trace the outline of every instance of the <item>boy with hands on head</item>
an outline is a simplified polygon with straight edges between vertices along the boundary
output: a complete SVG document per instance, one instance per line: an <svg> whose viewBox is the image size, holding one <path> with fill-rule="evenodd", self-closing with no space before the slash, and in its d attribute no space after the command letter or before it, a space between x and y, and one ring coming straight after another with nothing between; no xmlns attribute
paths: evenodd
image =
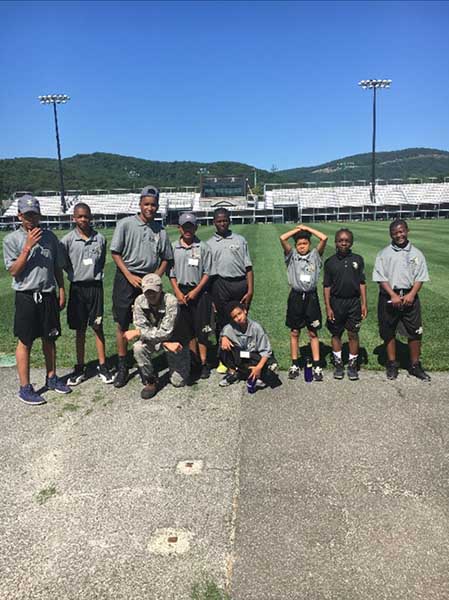
<svg viewBox="0 0 449 600"><path fill-rule="evenodd" d="M280 242L284 251L288 280L291 289L288 299L286 321L286 326L290 328L290 347L292 363L288 373L289 380L298 377L300 371L298 354L300 330L306 326L309 337L313 364L313 377L315 381L322 381L323 377L320 365L320 355L318 331L321 327L322 316L317 291L317 286L321 265L321 257L325 249L328 237L323 233L304 224L298 224L295 228L281 235ZM311 249L311 238L313 234L319 241L316 248ZM296 246L291 246L288 241L292 237Z"/></svg>

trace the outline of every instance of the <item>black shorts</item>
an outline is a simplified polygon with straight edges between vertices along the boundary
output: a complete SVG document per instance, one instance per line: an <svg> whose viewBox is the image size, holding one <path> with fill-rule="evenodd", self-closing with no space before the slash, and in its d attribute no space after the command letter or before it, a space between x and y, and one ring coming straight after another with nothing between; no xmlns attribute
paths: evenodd
<svg viewBox="0 0 449 600"><path fill-rule="evenodd" d="M288 299L286 319L286 326L293 330L299 330L305 327L309 330L315 332L321 328L322 324L322 315L318 295L316 290L307 293L298 291L291 289Z"/></svg>
<svg viewBox="0 0 449 600"><path fill-rule="evenodd" d="M362 323L361 302L360 297L348 298L341 298L331 296L330 301L331 307L334 313L335 320L330 322L328 318L326 325L332 336L340 337L345 330L352 332L358 333Z"/></svg>
<svg viewBox="0 0 449 600"><path fill-rule="evenodd" d="M121 271L117 268L113 284L112 303L112 307L113 319L119 326L122 331L128 330L129 326L133 319L132 308L135 300L142 292L140 287L137 288L131 285Z"/></svg>
<svg viewBox="0 0 449 600"><path fill-rule="evenodd" d="M54 340L59 337L61 333L60 320L60 312L58 300L54 292L45 293L37 292L21 292L17 291L15 297L14 335L26 346L31 346L35 339L40 337L46 339Z"/></svg>
<svg viewBox="0 0 449 600"><path fill-rule="evenodd" d="M199 343L207 344L208 336L212 329L212 300L210 295L204 290L194 301L190 301L187 305L180 305L180 308L175 329L175 335L189 341L195 337ZM185 294L194 288L180 285L179 286L183 294Z"/></svg>
<svg viewBox="0 0 449 600"><path fill-rule="evenodd" d="M102 326L104 308L103 285L101 281L91 281L87 282L72 282L70 286L67 310L67 319L69 328L73 330L85 330L88 326L96 328Z"/></svg>
<svg viewBox="0 0 449 600"><path fill-rule="evenodd" d="M229 303L235 301L239 302L248 291L246 275L240 278L230 279L217 276L212 280L210 291L217 313L216 317L218 327L221 329L231 321L228 312L228 307Z"/></svg>
<svg viewBox="0 0 449 600"><path fill-rule="evenodd" d="M417 295L412 305L401 308L394 308L388 295L380 293L378 304L378 314L379 330L380 336L384 341L388 341L395 337L399 325L403 329L406 336L409 340L421 340L422 336L422 323L420 303L419 297Z"/></svg>

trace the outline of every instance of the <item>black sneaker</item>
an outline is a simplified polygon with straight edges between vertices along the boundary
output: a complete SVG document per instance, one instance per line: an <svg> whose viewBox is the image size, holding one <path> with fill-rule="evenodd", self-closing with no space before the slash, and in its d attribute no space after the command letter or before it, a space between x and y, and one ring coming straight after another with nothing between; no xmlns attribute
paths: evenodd
<svg viewBox="0 0 449 600"><path fill-rule="evenodd" d="M388 380L393 380L397 379L398 375L398 364L394 361L388 361L386 365L386 375Z"/></svg>
<svg viewBox="0 0 449 600"><path fill-rule="evenodd" d="M67 381L67 385L71 387L77 386L78 385L86 380L86 375L85 366L83 365L75 365L73 373L71 374L70 375Z"/></svg>
<svg viewBox="0 0 449 600"><path fill-rule="evenodd" d="M343 363L342 361L338 359L334 359L334 370L333 375L334 379L340 380L344 378L344 374L345 374L344 370ZM349 374L349 368L348 370L348 376Z"/></svg>
<svg viewBox="0 0 449 600"><path fill-rule="evenodd" d="M323 372L321 367L319 366L314 366L313 369L313 380L319 382L323 381Z"/></svg>
<svg viewBox="0 0 449 600"><path fill-rule="evenodd" d="M101 380L103 383L110 384L114 382L114 377L106 365L107 364L102 364L104 365L99 365L97 368L97 372L98 376Z"/></svg>
<svg viewBox="0 0 449 600"><path fill-rule="evenodd" d="M67 385L55 374L50 377L46 376L46 386L48 390L55 391L61 394L68 394L72 392L72 389Z"/></svg>
<svg viewBox="0 0 449 600"><path fill-rule="evenodd" d="M359 378L357 366L357 359L351 359L348 364L347 371L348 377L350 381L357 381Z"/></svg>
<svg viewBox="0 0 449 600"><path fill-rule="evenodd" d="M292 364L288 372L288 378L291 379L295 379L299 376L300 372L300 368L298 365Z"/></svg>
<svg viewBox="0 0 449 600"><path fill-rule="evenodd" d="M431 377L424 371L420 362L418 362L411 366L410 371L409 371L411 375L423 381L430 381Z"/></svg>
<svg viewBox="0 0 449 600"><path fill-rule="evenodd" d="M227 373L224 377L219 383L220 388L221 387L226 387L231 385L239 381L239 377L238 377L237 373Z"/></svg>
<svg viewBox="0 0 449 600"><path fill-rule="evenodd" d="M114 381L114 387L116 388L120 388L125 386L127 382L129 372L127 366L125 362L119 362L119 363L116 375Z"/></svg>
<svg viewBox="0 0 449 600"><path fill-rule="evenodd" d="M200 379L207 379L210 377L210 373L211 371L208 365L206 364L204 364L201 366Z"/></svg>

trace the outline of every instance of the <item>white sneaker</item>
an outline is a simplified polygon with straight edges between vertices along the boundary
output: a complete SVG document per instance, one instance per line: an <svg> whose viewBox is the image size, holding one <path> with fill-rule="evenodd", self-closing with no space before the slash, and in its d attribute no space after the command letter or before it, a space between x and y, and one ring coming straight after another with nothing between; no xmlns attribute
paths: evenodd
<svg viewBox="0 0 449 600"><path fill-rule="evenodd" d="M298 377L300 373L300 369L299 366L293 364L289 369L288 374L288 378L290 379L294 379Z"/></svg>
<svg viewBox="0 0 449 600"><path fill-rule="evenodd" d="M263 380L259 379L257 379L255 385L256 389L263 389L267 387L267 385Z"/></svg>

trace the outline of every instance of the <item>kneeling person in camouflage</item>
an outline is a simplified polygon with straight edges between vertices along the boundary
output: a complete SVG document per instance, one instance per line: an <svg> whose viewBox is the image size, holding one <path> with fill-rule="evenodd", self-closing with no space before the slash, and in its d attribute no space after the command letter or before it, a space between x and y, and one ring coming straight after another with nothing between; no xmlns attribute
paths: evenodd
<svg viewBox="0 0 449 600"><path fill-rule="evenodd" d="M177 335L176 326L178 311L178 303L174 295L162 292L162 282L160 277L153 273L142 277L142 294L136 298L133 309L133 322L136 329L127 331L123 334L129 342L138 339L133 346L134 357L138 365L144 387L141 393L143 399L152 398L158 391L159 380L152 361L153 354L159 352L162 348L167 354L167 358L170 374L170 382L176 387L183 387L188 379L190 368L190 357L188 345Z"/></svg>

